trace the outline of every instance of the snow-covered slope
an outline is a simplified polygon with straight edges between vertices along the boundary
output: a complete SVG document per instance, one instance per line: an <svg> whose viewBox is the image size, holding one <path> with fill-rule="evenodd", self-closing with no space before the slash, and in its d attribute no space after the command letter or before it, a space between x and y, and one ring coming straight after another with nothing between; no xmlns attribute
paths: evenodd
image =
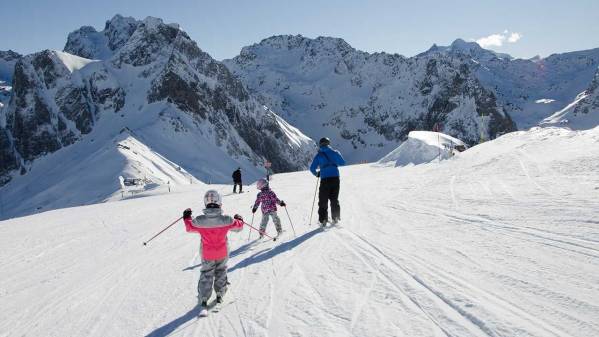
<svg viewBox="0 0 599 337"><path fill-rule="evenodd" d="M247 245L248 231L230 235L229 289L222 312L197 320L196 283L199 275L198 236L185 233L180 222L144 247L141 243L180 216L187 206L199 212L203 192L210 187L229 193L230 186L183 186L170 194L54 211L0 222L0 292L2 307L0 330L6 336L406 336L538 336L586 337L599 335L599 200L599 128L583 131L539 127L527 132L515 132L474 147L451 160L398 168L360 165L342 168L342 225L324 232L308 225L315 179L307 172L275 175L272 187L287 203L298 238L294 238L285 213L281 213L287 237L277 243L265 242L252 247ZM239 213L249 219L253 193L224 196L226 213Z"/></svg>
<svg viewBox="0 0 599 337"><path fill-rule="evenodd" d="M47 50L23 57L15 65L14 90L13 98L1 114L0 137L0 153L4 159L0 165L0 185L19 174L27 173L38 159L79 141L110 140L124 128L131 130L140 141L182 166L197 178L206 181L228 181L233 170L240 166L247 169L246 179L251 180L264 175L261 168L266 160L270 161L275 172L299 170L306 167L315 148L313 141L291 126L271 110L263 107L227 69L204 52L175 24L165 24L160 19L149 17L142 21L117 16L108 22L104 31L94 33L86 26L71 34L63 52Z"/></svg>
<svg viewBox="0 0 599 337"><path fill-rule="evenodd" d="M563 109L555 113L543 121L540 125L557 125L566 126L572 129L579 129L577 130L589 129L599 124L599 71L598 69L594 79L586 90L578 95L574 101Z"/></svg>
<svg viewBox="0 0 599 337"><path fill-rule="evenodd" d="M563 109L573 101L579 93L587 89L599 65L599 48L590 50L559 54L555 54L541 60L521 60L493 59L487 62L479 62L476 73L481 82L488 88L493 88L499 102L516 122L520 130L535 126L555 112ZM587 128L596 127L596 123L588 126Z"/></svg>
<svg viewBox="0 0 599 337"><path fill-rule="evenodd" d="M403 166L411 164L416 165L431 162L435 160L447 159L452 157L456 151L453 149L457 146L467 146L462 141L451 136L436 132L424 131L411 131L408 136L408 139L397 148L378 161L382 164L392 163L396 166Z"/></svg>
<svg viewBox="0 0 599 337"><path fill-rule="evenodd" d="M312 39L301 36L282 35L271 37L249 47L244 47L239 56L224 62L259 98L265 104L271 107L314 140L327 135L350 162L375 161L397 147L413 129L431 130L436 123L441 123L444 132L470 143L478 143L481 133L488 139L515 129L511 119L497 103L492 92L485 89L473 75L466 56L453 57L438 53L409 58L394 54L379 53L371 54L354 49L342 39L325 37Z"/></svg>
<svg viewBox="0 0 599 337"><path fill-rule="evenodd" d="M16 177L12 182L1 189L2 197L2 209L0 219L31 214L58 208L77 206L101 202L110 199L119 199L132 196L131 191L154 190L158 193L168 193L168 186L173 190L178 189L180 185L203 184L188 173L178 164L170 161L125 131L108 142L101 139L78 142L37 160L28 174ZM119 176L146 180L146 185L130 188L121 188ZM122 190L127 194L121 194Z"/></svg>

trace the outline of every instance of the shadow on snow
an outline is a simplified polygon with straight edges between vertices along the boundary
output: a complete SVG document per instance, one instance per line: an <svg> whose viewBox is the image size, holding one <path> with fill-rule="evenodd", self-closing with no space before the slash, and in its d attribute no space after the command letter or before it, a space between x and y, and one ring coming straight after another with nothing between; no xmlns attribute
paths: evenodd
<svg viewBox="0 0 599 337"><path fill-rule="evenodd" d="M201 310L201 306L198 304L192 309L183 315L170 322L163 326L156 329L145 336L146 337L162 337L170 335L173 332L186 323L193 320L197 318L199 313Z"/></svg>
<svg viewBox="0 0 599 337"><path fill-rule="evenodd" d="M294 248L311 238L317 234L323 232L322 227L308 232L287 242L279 244L271 249L264 249L244 259L228 270L232 272L238 269L244 268L253 264L262 262ZM253 244L249 243L236 249L232 254L238 255L246 251Z"/></svg>
<svg viewBox="0 0 599 337"><path fill-rule="evenodd" d="M266 248L246 258L239 262L228 271L232 272L238 269L244 268L253 264L262 262L294 248L311 238L317 234L323 232L322 228L317 228L287 242L278 245L271 249ZM200 305L197 305L186 313L161 327L158 328L146 335L146 337L162 337L167 336L187 323L198 317L198 315L201 309ZM242 245L230 253L230 258L237 256L246 252L259 241L258 240ZM202 265L200 264L188 267L182 270L192 270Z"/></svg>

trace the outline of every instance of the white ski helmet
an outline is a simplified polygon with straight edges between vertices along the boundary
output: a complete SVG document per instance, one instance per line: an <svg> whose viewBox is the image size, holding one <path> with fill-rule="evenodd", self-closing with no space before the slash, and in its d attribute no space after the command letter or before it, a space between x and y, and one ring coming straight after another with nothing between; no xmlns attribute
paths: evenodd
<svg viewBox="0 0 599 337"><path fill-rule="evenodd" d="M268 187L269 184L267 180L263 178L258 180L256 186L257 184L257 189L260 190L264 189L264 188Z"/></svg>
<svg viewBox="0 0 599 337"><path fill-rule="evenodd" d="M204 203L206 207L210 204L215 204L219 206L219 208L222 204L222 199L219 193L215 190L209 190L205 193L204 198Z"/></svg>

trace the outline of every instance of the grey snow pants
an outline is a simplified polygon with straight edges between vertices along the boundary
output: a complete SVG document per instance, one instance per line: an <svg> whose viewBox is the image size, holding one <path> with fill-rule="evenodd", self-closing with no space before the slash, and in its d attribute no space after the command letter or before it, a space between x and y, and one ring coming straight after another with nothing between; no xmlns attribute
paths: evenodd
<svg viewBox="0 0 599 337"><path fill-rule="evenodd" d="M269 218L270 217L272 217L276 229L278 233L282 233L281 221L279 217L278 216L276 211L265 213L264 213L262 217L262 220L260 225L260 229L261 231L265 231Z"/></svg>
<svg viewBox="0 0 599 337"><path fill-rule="evenodd" d="M202 302L207 302L210 297L211 297L213 288L217 295L218 296L223 296L227 290L227 267L228 257L220 260L202 260L201 271L200 277L198 283L198 299Z"/></svg>

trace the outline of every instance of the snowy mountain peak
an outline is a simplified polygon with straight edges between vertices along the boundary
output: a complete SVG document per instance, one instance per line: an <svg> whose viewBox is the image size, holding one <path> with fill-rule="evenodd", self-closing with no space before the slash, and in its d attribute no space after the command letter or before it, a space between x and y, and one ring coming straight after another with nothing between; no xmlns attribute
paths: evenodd
<svg viewBox="0 0 599 337"><path fill-rule="evenodd" d="M105 27L103 31L99 32L93 27L89 26L84 26L69 34L64 51L84 58L105 60L111 57L115 51L122 47L137 28L140 22L131 17L124 17L117 14L110 20L106 21Z"/></svg>
<svg viewBox="0 0 599 337"><path fill-rule="evenodd" d="M346 54L356 50L344 40L340 38L320 36L313 39L299 35L282 35L272 36L261 41L260 43L249 46L242 49L241 54L247 55L252 53L252 51L274 49L274 50L285 51L300 50L308 54L313 57L320 54Z"/></svg>
<svg viewBox="0 0 599 337"><path fill-rule="evenodd" d="M450 45L450 48L454 51L472 52L474 51L478 52L484 49L477 43L473 41L471 42L466 42L465 40L458 38Z"/></svg>
<svg viewBox="0 0 599 337"><path fill-rule="evenodd" d="M513 59L510 55L504 53L500 53L490 50L482 48L477 42L471 41L466 41L460 38L458 38L448 46L439 46L435 44L425 52L418 55L419 56L426 56L435 53L450 55L455 56L460 56L460 55L469 57L475 60L483 60L485 61L497 58L510 60Z"/></svg>

